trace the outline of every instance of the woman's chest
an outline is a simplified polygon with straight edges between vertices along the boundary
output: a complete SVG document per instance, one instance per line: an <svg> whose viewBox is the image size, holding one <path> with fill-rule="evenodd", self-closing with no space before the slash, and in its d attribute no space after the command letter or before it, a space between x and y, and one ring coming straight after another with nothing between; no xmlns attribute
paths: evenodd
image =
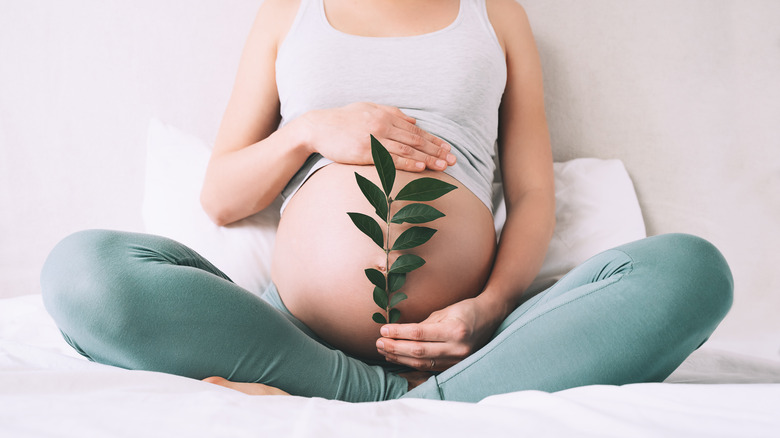
<svg viewBox="0 0 780 438"><path fill-rule="evenodd" d="M326 38L321 41L308 41L304 44L290 43L296 47L284 47L277 60L277 82L283 120L291 120L311 110L338 107L356 102L363 101L431 112L455 122L467 122L465 108L475 111L496 111L504 88L506 74L503 59L487 48L475 49L469 42L432 35L425 38L345 38L342 45L336 39Z"/></svg>

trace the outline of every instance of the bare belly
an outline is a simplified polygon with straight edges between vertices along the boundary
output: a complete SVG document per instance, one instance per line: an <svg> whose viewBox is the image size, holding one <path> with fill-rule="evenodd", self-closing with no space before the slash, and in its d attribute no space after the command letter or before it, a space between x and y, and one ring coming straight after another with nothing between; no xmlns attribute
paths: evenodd
<svg viewBox="0 0 780 438"><path fill-rule="evenodd" d="M373 313L381 310L373 301L373 286L363 273L366 268L386 269L386 254L375 243L356 228L346 213L358 212L377 217L355 182L354 171L379 185L375 167L331 164L313 174L290 201L280 221L273 258L272 277L287 308L299 319L330 344L350 354L366 358L379 358L375 345L380 325L372 320ZM491 214L481 201L452 177L440 172L427 171L421 174L398 171L393 195L409 181L424 176L438 178L460 187L430 203L447 216L423 225L439 230L426 244L407 251L390 252L390 265L401 254L411 252L425 259L425 265L407 275L407 281L401 289L409 298L396 306L401 312L400 322L419 322L435 311L479 293L491 269L495 250L495 234ZM391 241L409 226L392 224ZM392 206L392 214L408 203L395 201Z"/></svg>

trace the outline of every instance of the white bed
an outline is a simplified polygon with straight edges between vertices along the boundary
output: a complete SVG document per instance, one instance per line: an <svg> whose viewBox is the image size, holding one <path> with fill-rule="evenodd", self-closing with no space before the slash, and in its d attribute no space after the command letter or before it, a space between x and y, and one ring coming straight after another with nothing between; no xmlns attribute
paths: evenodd
<svg viewBox="0 0 780 438"><path fill-rule="evenodd" d="M47 252L68 233L87 228L109 228L165 234L194 247L246 288L257 293L268 280L267 257L278 215L270 209L231 227L214 227L197 206L197 192L209 146L230 91L240 49L260 0L168 0L0 1L0 437L229 436L579 436L780 437L780 254L780 123L780 55L780 3L773 0L663 0L524 0L539 45L545 77L546 102L556 162L558 228L535 289L540 289L596 251L647 235L681 231L703 236L721 249L734 272L735 306L711 338L663 383L582 387L550 394L530 390L491 397L476 404L412 400L357 404L293 397L253 397L178 376L118 369L85 361L66 345L42 305L37 277ZM498 198L497 227L502 216Z"/></svg>
<svg viewBox="0 0 780 438"><path fill-rule="evenodd" d="M0 300L0 435L10 437L139 437L292 436L366 437L379 435L392 437L471 436L718 437L777 437L780 429L780 365L707 348L697 351L664 383L581 387L555 393L525 391L490 397L476 404L422 400L405 400L358 404L294 397L253 397L195 380L159 373L125 370L90 362L80 357L63 341L37 295Z"/></svg>
<svg viewBox="0 0 780 438"><path fill-rule="evenodd" d="M265 433L277 436L364 436L369 432L398 436L505 436L521 434L560 436L777 436L780 426L780 363L704 347L692 355L665 383L581 387L552 394L526 391L490 397L475 405L412 399L362 405L296 397L253 397L190 379L159 373L125 370L86 361L66 344L44 308L39 294L0 299L0 430L11 436L252 436ZM206 142L152 119L148 134L146 188L143 206L146 230L179 239L212 260L239 284L259 294L268 280L269 255L279 214L272 208L229 227L215 227L198 206L198 187L209 155ZM545 264L533 288L539 290L583 260L601 250L645 236L645 228L631 181L620 160L579 159L555 164L557 215L558 221ZM499 230L504 212L499 196L495 197L496 222ZM45 411L45 422L37 419Z"/></svg>

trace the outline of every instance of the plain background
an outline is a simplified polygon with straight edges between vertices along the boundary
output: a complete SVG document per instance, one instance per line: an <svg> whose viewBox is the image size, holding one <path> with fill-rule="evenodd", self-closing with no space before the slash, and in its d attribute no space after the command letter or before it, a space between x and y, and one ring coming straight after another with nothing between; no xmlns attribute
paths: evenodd
<svg viewBox="0 0 780 438"><path fill-rule="evenodd" d="M780 141L780 2L773 0L523 0L537 38L544 70L547 108L556 161L579 157L622 158L635 184L649 234L688 232L707 238L722 250L735 274L736 292L733 310L712 338L712 343L740 352L780 360ZM212 142L232 86L240 52L260 0L34 0L0 0L0 298L39 292L38 273L46 254L59 239L76 230L97 227L141 231L146 127L154 116Z"/></svg>

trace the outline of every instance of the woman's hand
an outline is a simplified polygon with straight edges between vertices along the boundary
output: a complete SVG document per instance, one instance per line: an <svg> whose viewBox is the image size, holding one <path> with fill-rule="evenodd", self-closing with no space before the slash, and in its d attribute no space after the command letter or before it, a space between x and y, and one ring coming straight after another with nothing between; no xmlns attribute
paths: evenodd
<svg viewBox="0 0 780 438"><path fill-rule="evenodd" d="M361 102L338 108L310 111L297 121L306 131L306 142L312 152L316 152L338 163L364 165L373 163L369 140L369 133L377 138L392 155L397 169L418 172L427 168L433 170L444 170L447 166L455 164L455 156L450 153L450 144L416 126L415 119L406 115L397 108L370 103Z"/></svg>
<svg viewBox="0 0 780 438"><path fill-rule="evenodd" d="M443 371L459 362L486 344L506 315L505 308L476 297L459 302L433 313L425 320L417 324L385 324L380 330L382 337L377 340L377 349L388 361L425 371Z"/></svg>

